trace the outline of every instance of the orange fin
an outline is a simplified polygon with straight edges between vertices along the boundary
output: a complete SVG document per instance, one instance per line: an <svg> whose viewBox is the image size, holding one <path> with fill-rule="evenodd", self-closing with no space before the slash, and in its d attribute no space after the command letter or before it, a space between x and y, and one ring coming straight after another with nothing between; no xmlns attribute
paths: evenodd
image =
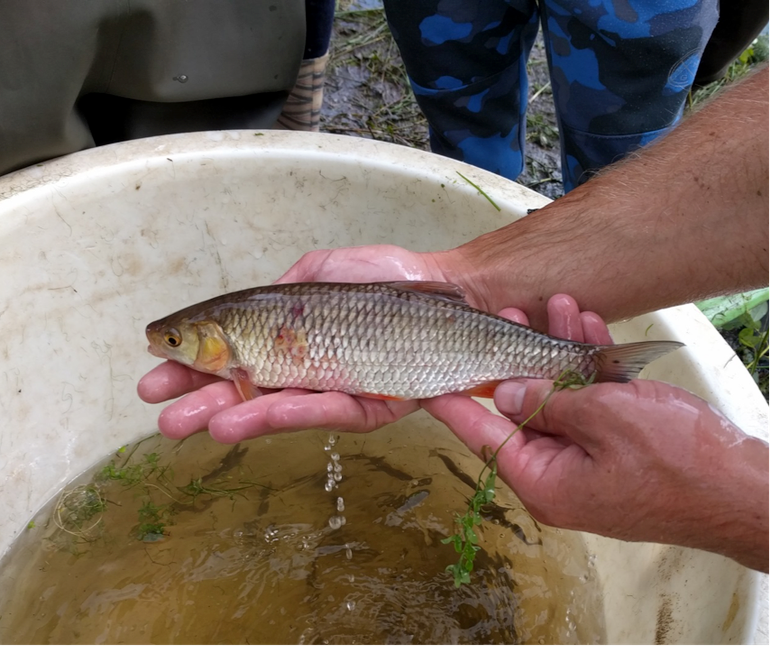
<svg viewBox="0 0 770 646"><path fill-rule="evenodd" d="M503 380L496 380L475 386L461 393L462 394L474 397L489 398L493 398L494 392L497 387Z"/></svg>
<svg viewBox="0 0 770 646"><path fill-rule="evenodd" d="M400 397L379 394L365 393L358 393L358 397L359 396L371 399L386 401L405 401L405 399Z"/></svg>
<svg viewBox="0 0 770 646"><path fill-rule="evenodd" d="M454 301L465 302L465 295L463 289L456 284L434 281L395 281L385 283L384 284L397 289L422 293L443 298Z"/></svg>
<svg viewBox="0 0 770 646"><path fill-rule="evenodd" d="M259 394L259 392L250 381L246 372L241 369L237 369L232 372L232 379L244 402L255 398Z"/></svg>

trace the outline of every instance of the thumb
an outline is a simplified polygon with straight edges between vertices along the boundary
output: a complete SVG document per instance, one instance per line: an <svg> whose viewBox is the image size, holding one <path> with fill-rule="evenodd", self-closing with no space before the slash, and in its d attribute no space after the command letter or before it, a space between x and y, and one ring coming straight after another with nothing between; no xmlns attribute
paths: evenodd
<svg viewBox="0 0 770 646"><path fill-rule="evenodd" d="M529 417L552 395L554 381L533 379L508 380L500 384L494 392L494 403L498 410L514 422L520 424ZM529 422L527 426L533 426L534 419Z"/></svg>
<svg viewBox="0 0 770 646"><path fill-rule="evenodd" d="M499 411L519 425L532 416L526 423L526 427L543 433L568 437L584 446L597 444L592 428L591 419L597 386L588 386L576 389L570 388L554 391L553 381L534 379L508 380L499 385L494 394L494 402Z"/></svg>

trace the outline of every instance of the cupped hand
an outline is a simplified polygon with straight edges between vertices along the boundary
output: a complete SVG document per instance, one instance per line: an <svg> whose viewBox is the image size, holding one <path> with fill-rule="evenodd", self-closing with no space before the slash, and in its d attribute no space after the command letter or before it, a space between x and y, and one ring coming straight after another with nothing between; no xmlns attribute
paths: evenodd
<svg viewBox="0 0 770 646"><path fill-rule="evenodd" d="M167 437L180 438L208 429L214 439L224 443L233 443L266 434L311 428L345 431L368 432L395 421L418 409L417 401L383 401L352 396L337 392L319 393L297 389L266 391L255 399L244 402L231 382L198 372L174 362L167 362L155 368L142 378L138 386L138 393L145 402L158 403L185 395L182 399L165 408L159 418L159 429ZM305 254L276 282L370 282L396 280L425 280L446 282L446 278L435 259L435 254L412 252L391 244L316 251Z"/></svg>

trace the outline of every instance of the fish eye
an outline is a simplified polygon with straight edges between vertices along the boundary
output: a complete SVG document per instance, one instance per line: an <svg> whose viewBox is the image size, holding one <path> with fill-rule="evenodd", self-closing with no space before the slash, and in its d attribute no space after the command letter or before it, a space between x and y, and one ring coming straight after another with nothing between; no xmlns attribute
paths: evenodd
<svg viewBox="0 0 770 646"><path fill-rule="evenodd" d="M182 339L180 333L176 329L172 328L164 333L164 339L167 344L172 347L177 347L182 344Z"/></svg>

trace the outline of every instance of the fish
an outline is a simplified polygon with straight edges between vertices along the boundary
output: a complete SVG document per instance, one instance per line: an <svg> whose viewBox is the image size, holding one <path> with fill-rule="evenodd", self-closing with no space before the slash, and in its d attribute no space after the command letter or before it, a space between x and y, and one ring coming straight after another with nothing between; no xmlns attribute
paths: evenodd
<svg viewBox="0 0 770 646"><path fill-rule="evenodd" d="M145 330L152 354L234 382L244 401L258 395L261 389L299 388L314 391L335 391L382 400L415 400L455 393L491 398L498 383L511 378L558 379L567 369L598 381L625 382L635 377L646 364L684 345L674 341L651 341L617 345L591 345L557 338L469 306L459 285L430 281L399 281L372 283L294 283L256 287L218 296L150 323Z"/></svg>

